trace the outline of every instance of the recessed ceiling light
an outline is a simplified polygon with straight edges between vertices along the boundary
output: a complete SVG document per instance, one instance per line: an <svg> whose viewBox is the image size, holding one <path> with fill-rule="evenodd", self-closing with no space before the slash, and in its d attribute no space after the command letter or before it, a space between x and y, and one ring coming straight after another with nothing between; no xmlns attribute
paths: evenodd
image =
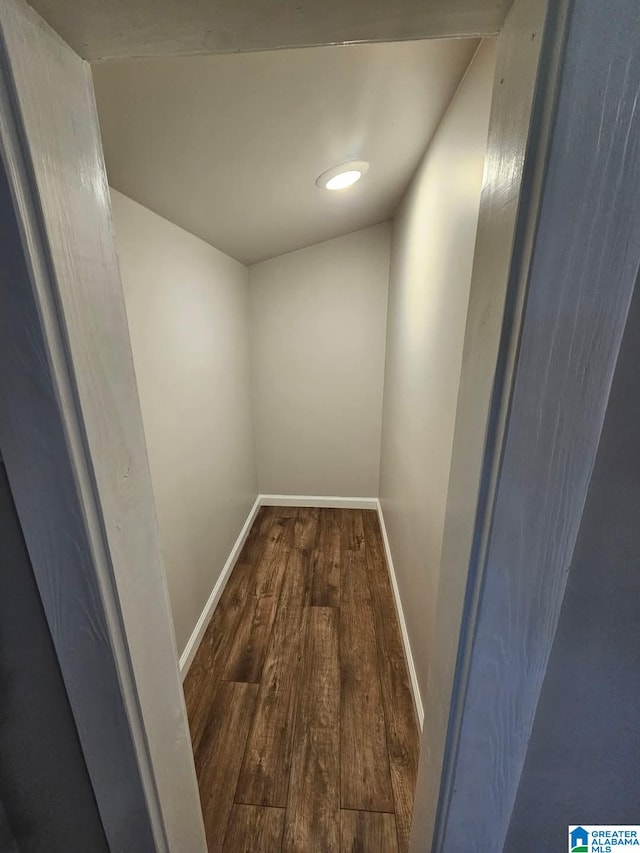
<svg viewBox="0 0 640 853"><path fill-rule="evenodd" d="M353 185L369 170L369 163L365 161L350 161L328 169L316 179L316 185L321 188L331 190L341 190Z"/></svg>

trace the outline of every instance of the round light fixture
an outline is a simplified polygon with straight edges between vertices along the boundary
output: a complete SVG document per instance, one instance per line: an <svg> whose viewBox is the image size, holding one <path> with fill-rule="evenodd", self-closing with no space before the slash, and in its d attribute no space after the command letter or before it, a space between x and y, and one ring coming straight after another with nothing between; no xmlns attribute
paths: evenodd
<svg viewBox="0 0 640 853"><path fill-rule="evenodd" d="M332 167L321 174L316 180L316 185L323 189L334 190L341 190L353 185L369 170L369 163L365 161L348 161L348 162Z"/></svg>

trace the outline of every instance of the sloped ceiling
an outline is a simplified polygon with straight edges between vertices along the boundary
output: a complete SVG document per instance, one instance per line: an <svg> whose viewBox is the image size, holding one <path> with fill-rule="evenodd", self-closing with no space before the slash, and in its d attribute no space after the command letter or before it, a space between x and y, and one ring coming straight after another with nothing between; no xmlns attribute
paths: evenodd
<svg viewBox="0 0 640 853"><path fill-rule="evenodd" d="M95 64L93 71L109 181L115 188L230 255L248 264L379 222L391 217L477 46L477 40L432 40L322 47L252 53L136 60ZM316 188L315 179L323 170L349 159L365 159L372 165L368 174L355 186L338 194Z"/></svg>

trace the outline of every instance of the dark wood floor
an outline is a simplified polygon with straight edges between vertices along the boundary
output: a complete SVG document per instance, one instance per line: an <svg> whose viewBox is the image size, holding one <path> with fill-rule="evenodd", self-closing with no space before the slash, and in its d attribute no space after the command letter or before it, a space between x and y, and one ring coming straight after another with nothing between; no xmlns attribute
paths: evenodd
<svg viewBox="0 0 640 853"><path fill-rule="evenodd" d="M405 659L375 511L297 508L262 508L231 576L184 684L209 851L266 853L270 851L391 853L407 851L418 758L418 734Z"/></svg>

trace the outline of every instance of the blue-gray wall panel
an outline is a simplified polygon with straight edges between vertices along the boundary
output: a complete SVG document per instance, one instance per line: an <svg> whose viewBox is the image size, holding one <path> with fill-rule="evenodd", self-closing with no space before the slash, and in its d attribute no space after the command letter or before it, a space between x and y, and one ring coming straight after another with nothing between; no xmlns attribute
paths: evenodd
<svg viewBox="0 0 640 853"><path fill-rule="evenodd" d="M0 639L0 851L27 853L87 853L108 853L108 848L57 659L11 493L4 465L0 462Z"/></svg>
<svg viewBox="0 0 640 853"><path fill-rule="evenodd" d="M509 853L534 853L540 850L564 850L567 842L568 823L637 823L640 818L640 330L640 288L636 286L618 362L594 470L562 606L558 627L541 695L505 849Z"/></svg>

